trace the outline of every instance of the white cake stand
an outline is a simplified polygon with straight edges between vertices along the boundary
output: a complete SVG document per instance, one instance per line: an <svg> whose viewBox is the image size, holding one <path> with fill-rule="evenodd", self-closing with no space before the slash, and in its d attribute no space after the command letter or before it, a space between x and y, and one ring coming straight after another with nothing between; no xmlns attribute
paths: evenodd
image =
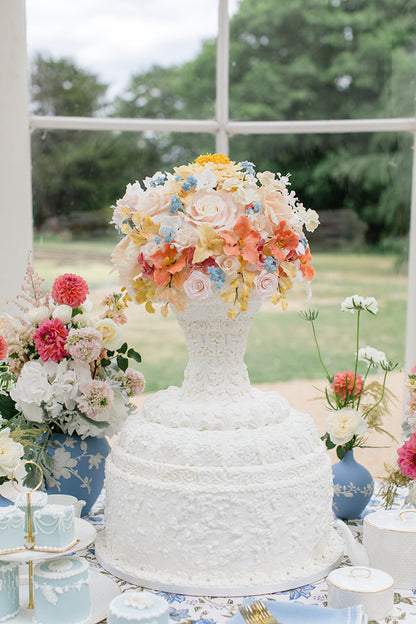
<svg viewBox="0 0 416 624"><path fill-rule="evenodd" d="M149 589L171 593L195 596L236 597L246 596L265 595L289 590L316 582L326 577L330 571L338 567L343 560L344 552L344 543L335 528L330 535L327 550L311 569L305 570L300 569L285 577L277 579L270 579L269 583L260 584L219 586L214 584L186 584L176 583L160 575L153 575L144 571L128 570L113 560L105 545L105 529L99 533L95 542L95 552L96 558L100 565L114 576L135 585Z"/></svg>

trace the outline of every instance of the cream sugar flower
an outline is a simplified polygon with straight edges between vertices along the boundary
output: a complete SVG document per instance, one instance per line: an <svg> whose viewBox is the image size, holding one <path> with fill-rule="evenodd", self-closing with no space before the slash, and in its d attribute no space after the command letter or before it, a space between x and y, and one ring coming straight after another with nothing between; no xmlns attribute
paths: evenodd
<svg viewBox="0 0 416 624"><path fill-rule="evenodd" d="M188 299L205 298L215 289L225 301L232 304L229 310L230 319L246 308L249 293L256 291L287 308L286 294L295 283L301 280L309 283L314 275L308 243L302 228L313 230L318 222L318 213L304 209L293 191L288 190L289 178L269 171L256 174L255 165L247 161L235 163L222 154L208 154L199 157L192 163L174 168L173 173L158 172L144 180L144 189L136 182L128 186L124 196L114 207L113 221L123 237L113 253L112 258L119 271L121 284L137 304L145 303L147 311L154 312L153 303L161 303L163 314L167 311L166 304L170 303L180 310L184 309Z"/></svg>

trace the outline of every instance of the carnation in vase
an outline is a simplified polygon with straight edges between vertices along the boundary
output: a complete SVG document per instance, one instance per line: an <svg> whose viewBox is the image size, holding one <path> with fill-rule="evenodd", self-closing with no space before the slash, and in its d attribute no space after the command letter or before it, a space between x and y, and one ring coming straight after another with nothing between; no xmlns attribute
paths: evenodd
<svg viewBox="0 0 416 624"><path fill-rule="evenodd" d="M355 396L359 396L362 390L364 380L362 376L358 374L355 376L353 371L340 371L335 373L332 385L335 393L338 397L344 400L349 397Z"/></svg>
<svg viewBox="0 0 416 624"><path fill-rule="evenodd" d="M73 308L79 307L85 300L89 291L88 285L82 277L74 274L67 273L58 277L55 281L52 287L52 297L56 304L61 305L67 305Z"/></svg>
<svg viewBox="0 0 416 624"><path fill-rule="evenodd" d="M403 475L412 479L416 479L416 435L414 432L410 437L397 451L398 455L398 459L397 463Z"/></svg>

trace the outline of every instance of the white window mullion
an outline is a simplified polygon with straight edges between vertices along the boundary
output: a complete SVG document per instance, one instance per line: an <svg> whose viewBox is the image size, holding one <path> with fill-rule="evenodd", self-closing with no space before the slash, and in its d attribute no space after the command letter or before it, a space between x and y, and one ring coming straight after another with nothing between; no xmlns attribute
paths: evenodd
<svg viewBox="0 0 416 624"><path fill-rule="evenodd" d="M416 361L416 133L415 131L413 142L413 164L412 175L411 208L409 242L408 279L407 319L406 339L405 348L405 365L408 372L415 365Z"/></svg>
<svg viewBox="0 0 416 624"><path fill-rule="evenodd" d="M218 124L218 128L216 136L216 152L221 153L228 154L229 149L228 140L227 126L229 115L229 25L228 0L219 0L219 16L216 59L216 117Z"/></svg>

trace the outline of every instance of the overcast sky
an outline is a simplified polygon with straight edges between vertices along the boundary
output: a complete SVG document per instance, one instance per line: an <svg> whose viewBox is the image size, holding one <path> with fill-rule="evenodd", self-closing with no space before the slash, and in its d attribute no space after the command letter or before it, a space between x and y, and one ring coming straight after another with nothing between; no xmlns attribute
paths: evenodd
<svg viewBox="0 0 416 624"><path fill-rule="evenodd" d="M195 57L204 39L216 36L218 24L218 0L119 0L26 0L27 38L29 58L35 51L56 58L70 57L81 67L97 74L102 81L111 85L113 94L126 86L130 75L145 70L153 64L169 65L186 61ZM236 9L238 0L229 0L229 8L231 15Z"/></svg>

